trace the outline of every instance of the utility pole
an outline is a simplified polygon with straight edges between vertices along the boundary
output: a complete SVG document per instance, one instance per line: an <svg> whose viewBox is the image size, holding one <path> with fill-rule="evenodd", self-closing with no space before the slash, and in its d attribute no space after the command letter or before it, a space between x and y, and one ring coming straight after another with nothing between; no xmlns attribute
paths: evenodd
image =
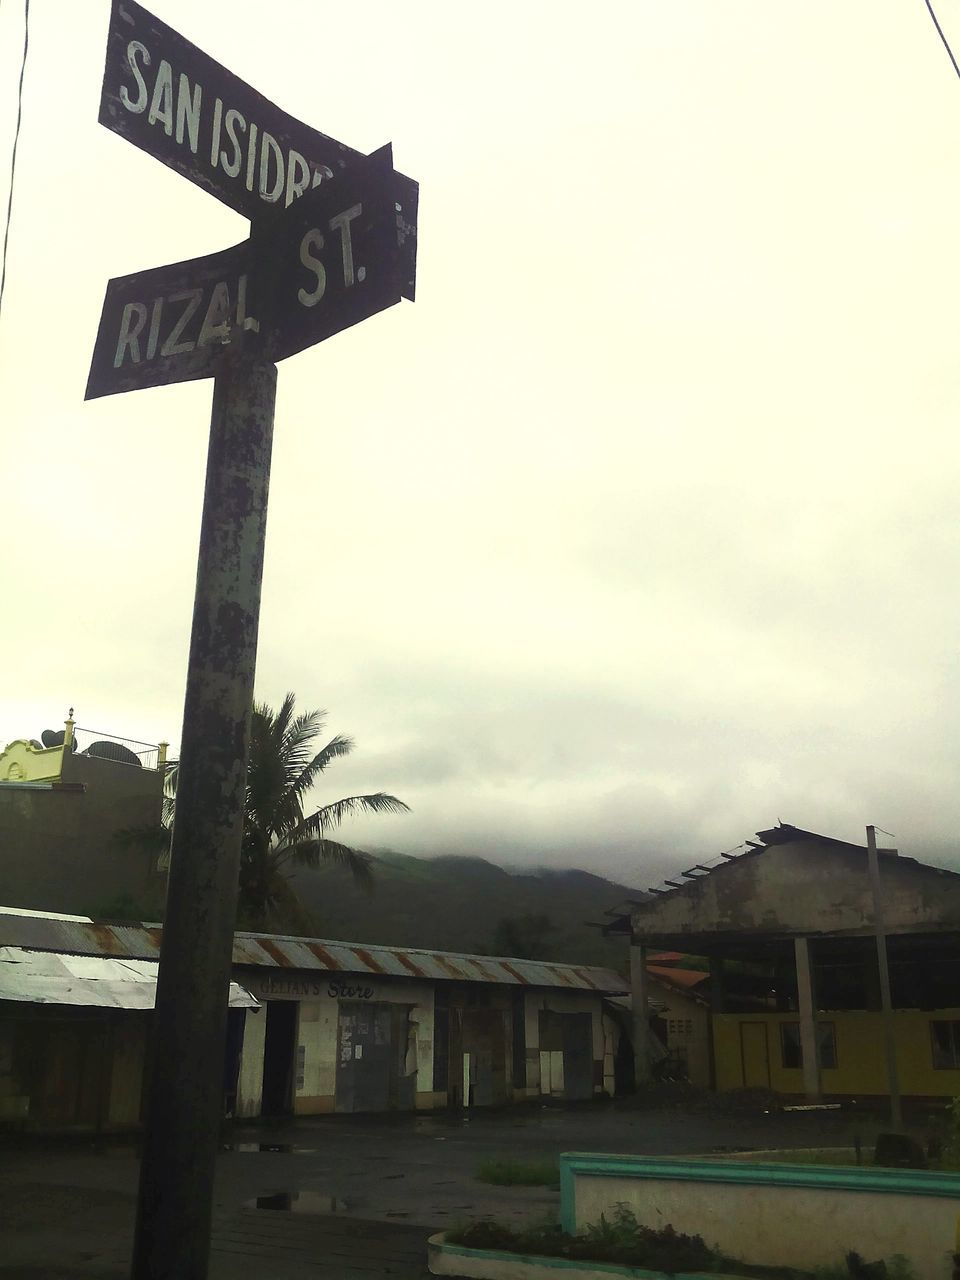
<svg viewBox="0 0 960 1280"><path fill-rule="evenodd" d="M207 1275L215 1166L223 1104L223 1064L243 825L244 797L256 653L277 372L275 366L253 361L240 342L233 347L215 381L167 901L160 959L132 1274L133 1280L202 1280Z"/></svg>
<svg viewBox="0 0 960 1280"><path fill-rule="evenodd" d="M896 1056L896 1041L890 984L879 866L875 826L867 825L868 866L873 900L874 930L876 941L881 999L883 1035L890 1103L890 1116L892 1129L899 1132L902 1128L902 1115Z"/></svg>

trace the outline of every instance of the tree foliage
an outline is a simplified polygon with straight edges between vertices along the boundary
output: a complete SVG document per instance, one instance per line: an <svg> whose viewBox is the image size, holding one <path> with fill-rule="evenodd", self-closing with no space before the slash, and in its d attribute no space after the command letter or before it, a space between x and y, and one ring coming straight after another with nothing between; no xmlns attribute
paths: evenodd
<svg viewBox="0 0 960 1280"><path fill-rule="evenodd" d="M369 890L374 885L370 856L333 838L343 822L352 816L408 812L410 807L393 795L382 792L350 796L321 806L308 815L303 808L309 794L328 767L354 750L353 739L338 733L317 751L315 742L324 728L326 713L318 709L295 715L295 694L288 692L277 712L264 703L253 704L239 881L238 920L257 929L271 923L290 923L307 918L290 881L296 868L333 864L347 868L360 885ZM162 828L131 828L117 833L118 843L143 848L161 869L167 865L175 818L178 766L172 766L165 777Z"/></svg>

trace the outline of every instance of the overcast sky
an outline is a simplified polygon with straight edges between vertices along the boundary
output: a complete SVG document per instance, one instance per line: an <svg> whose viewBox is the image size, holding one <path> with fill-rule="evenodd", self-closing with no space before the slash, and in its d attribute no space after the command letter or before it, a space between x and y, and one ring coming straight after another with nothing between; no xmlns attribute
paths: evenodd
<svg viewBox="0 0 960 1280"><path fill-rule="evenodd" d="M891 830L902 852L952 863L960 827L958 432L960 422L960 87L921 0L598 0L488 0L482 7L428 0L321 6L311 0L152 0L151 11L295 116L365 152L392 139L397 167L420 181L418 297L281 364L258 663L257 696L275 706L288 688L358 740L354 757L331 770L316 800L383 788L409 801L412 815L354 824L345 840L419 854L475 852L507 864L582 866L644 888L781 820L858 841L869 821ZM106 279L228 247L247 233L238 215L96 122L109 11L108 0L34 0L0 345L2 580L0 743L60 726L71 704L81 726L148 741L179 739L212 382L196 382L82 402ZM23 6L10 0L0 10L0 199L5 208ZM938 0L944 28L960 50L960 0Z"/></svg>

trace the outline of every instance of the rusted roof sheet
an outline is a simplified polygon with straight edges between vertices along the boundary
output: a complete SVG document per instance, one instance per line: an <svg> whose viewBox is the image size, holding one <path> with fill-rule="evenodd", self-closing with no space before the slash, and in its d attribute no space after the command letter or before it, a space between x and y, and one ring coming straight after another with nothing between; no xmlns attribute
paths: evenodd
<svg viewBox="0 0 960 1280"><path fill-rule="evenodd" d="M331 940L242 932L234 935L233 965L401 977L409 980L411 976L432 980L483 982L544 988L595 991L610 994L629 990L629 984L616 973L606 969L519 959L368 945ZM158 926L101 924L90 921L50 919L0 912L0 946L18 946L37 951L154 960L159 956L161 930Z"/></svg>

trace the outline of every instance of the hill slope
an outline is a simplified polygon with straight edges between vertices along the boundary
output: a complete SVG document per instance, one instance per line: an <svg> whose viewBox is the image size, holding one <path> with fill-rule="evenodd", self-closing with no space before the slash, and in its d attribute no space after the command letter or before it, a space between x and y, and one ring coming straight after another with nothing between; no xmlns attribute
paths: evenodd
<svg viewBox="0 0 960 1280"><path fill-rule="evenodd" d="M489 949L498 921L525 915L547 915L557 929L549 934L549 958L562 962L603 965L622 970L628 961L623 939L607 939L584 922L603 920L603 910L620 905L626 897L640 897L639 892L581 870L545 870L515 874L481 858L447 856L425 859L389 852L376 855L374 892L370 895L357 888L346 871L332 866L298 873L294 883L312 933L332 939L467 952Z"/></svg>

